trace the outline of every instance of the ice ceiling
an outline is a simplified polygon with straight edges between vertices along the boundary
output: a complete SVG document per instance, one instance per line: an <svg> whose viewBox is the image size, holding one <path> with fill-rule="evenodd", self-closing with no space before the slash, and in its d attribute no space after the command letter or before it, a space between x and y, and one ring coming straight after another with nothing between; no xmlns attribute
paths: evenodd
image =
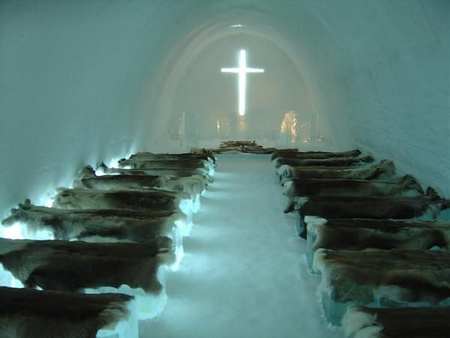
<svg viewBox="0 0 450 338"><path fill-rule="evenodd" d="M173 151L216 139L220 129L223 137L252 137L269 142L279 142L282 128L289 134L284 141L301 145L319 143L320 147L335 148L362 147L384 157L394 158L403 169L420 177L423 181L450 192L450 116L450 3L446 0L380 0L376 1L346 0L341 1L321 0L202 0L168 1L164 0L26 1L2 0L0 5L0 146L2 157L0 172L3 186L0 201L2 209L21 198L37 196L51 186L62 184L82 164L140 149ZM232 128L236 111L236 78L219 73L220 68L235 65L237 51L242 48L248 51L249 64L266 69L264 76L250 76L248 86L248 112L243 131ZM296 125L297 137L292 137L292 125ZM40 186L37 182L47 182L48 186Z"/></svg>

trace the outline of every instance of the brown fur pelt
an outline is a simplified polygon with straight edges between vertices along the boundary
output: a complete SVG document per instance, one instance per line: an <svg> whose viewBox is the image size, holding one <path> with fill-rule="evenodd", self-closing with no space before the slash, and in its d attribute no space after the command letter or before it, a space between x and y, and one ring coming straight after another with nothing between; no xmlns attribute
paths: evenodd
<svg viewBox="0 0 450 338"><path fill-rule="evenodd" d="M274 148L267 148L263 146L256 143L256 141L245 141L247 140L241 141L237 140L235 141L226 141L222 142L218 148L213 149L209 149L210 152L217 154L232 152L250 153L255 154L271 154L278 149Z"/></svg>
<svg viewBox="0 0 450 338"><path fill-rule="evenodd" d="M137 191L125 190L103 191L76 188L74 189L60 189L55 199L54 206L65 209L124 209L145 210L160 209L173 211L178 209L181 199L189 199L190 195L176 192L159 190Z"/></svg>
<svg viewBox="0 0 450 338"><path fill-rule="evenodd" d="M66 209L50 208L32 205L30 200L26 200L24 204L19 204L18 208L12 209L10 216L2 221L3 225L10 226L17 222L25 224L32 233L41 230L50 230L56 239L65 240L75 239L86 240L93 238L106 240L111 239L121 241L128 241L145 242L163 236L169 236L173 234L175 230L175 222L178 220L184 220L185 216L178 212L156 211L139 211L120 209Z"/></svg>
<svg viewBox="0 0 450 338"><path fill-rule="evenodd" d="M162 287L157 277L159 266L174 263L174 250L172 240L164 237L144 244L132 243L93 243L70 241L40 241L0 239L0 263L19 280L26 286L31 288L40 287L45 290L74 291L80 291L86 288L97 288L106 286L118 288L122 285L127 285L131 288L141 288L147 292L157 294L161 291Z"/></svg>
<svg viewBox="0 0 450 338"><path fill-rule="evenodd" d="M285 195L291 198L298 196L387 196L416 196L423 195L424 191L419 182L413 177L408 175L399 178L388 180L343 179L342 178L328 179L308 179L300 180L296 179L284 183Z"/></svg>
<svg viewBox="0 0 450 338"><path fill-rule="evenodd" d="M378 163L359 167L335 168L313 167L297 166L283 165L278 168L277 172L280 177L281 183L294 178L300 180L314 178L328 178L363 179L371 180L376 179L383 179L390 178L396 174L395 166L392 161L384 160Z"/></svg>
<svg viewBox="0 0 450 338"><path fill-rule="evenodd" d="M444 338L449 336L450 328L450 308L440 308L420 307L414 308L383 308L351 307L344 316L343 325L347 337L362 338Z"/></svg>
<svg viewBox="0 0 450 338"><path fill-rule="evenodd" d="M202 192L206 189L208 181L202 176L197 175L185 177L168 176L160 176L136 174L124 175L107 175L97 176L91 167L85 167L82 171L82 176L73 182L76 187L99 190L152 190L156 188L161 189L172 190L178 192L184 192L189 194L194 197Z"/></svg>
<svg viewBox="0 0 450 338"><path fill-rule="evenodd" d="M101 163L98 168L106 174L121 175L142 175L165 176L173 176L178 178L182 177L201 176L208 182L212 182L213 178L208 174L207 170L203 169L194 169L184 168L170 169L166 168L154 169L135 169L113 168L109 168L103 163Z"/></svg>
<svg viewBox="0 0 450 338"><path fill-rule="evenodd" d="M118 163L122 167L129 167L135 169L148 169L152 170L159 169L209 169L209 162L201 159L175 159L177 160L167 159L162 160L160 159L147 159L145 158L143 159L122 160Z"/></svg>
<svg viewBox="0 0 450 338"><path fill-rule="evenodd" d="M314 261L314 269L322 273L322 290L330 295L335 302L348 303L353 303L361 305L369 304L376 301L385 301L401 303L424 302L431 304L436 304L450 297L450 253L446 252L411 250L377 250L373 249L360 251L319 249L315 254Z"/></svg>
<svg viewBox="0 0 450 338"><path fill-rule="evenodd" d="M357 157L361 155L361 151L357 149L341 152L332 152L310 151L302 152L297 149L284 149L275 151L272 155L272 161L273 161L279 158L284 158L291 159L289 158L298 159L323 159L334 158L347 157L345 158L352 157Z"/></svg>
<svg viewBox="0 0 450 338"><path fill-rule="evenodd" d="M448 201L444 199L427 194L423 196L407 197L373 196L358 197L346 196L315 196L302 199L294 208L299 211L302 216L317 216L327 218L365 218L388 219L404 219L420 217L429 212L434 220L442 210L448 208ZM293 210L287 210L288 212Z"/></svg>
<svg viewBox="0 0 450 338"><path fill-rule="evenodd" d="M140 175L106 175L98 176L94 175L89 177L83 177L76 182L75 186L89 189L104 190L146 190L164 187L165 180L163 176Z"/></svg>
<svg viewBox="0 0 450 338"><path fill-rule="evenodd" d="M27 338L94 338L99 330L114 328L122 320L128 320L129 314L128 304L132 301L132 297L126 295L116 294L89 295L73 293L45 291L38 291L30 289L21 289L0 287L0 333L2 337Z"/></svg>
<svg viewBox="0 0 450 338"><path fill-rule="evenodd" d="M312 250L315 251L321 248L337 250L362 250L370 248L383 249L403 249L426 250L433 248L440 248L448 251L450 248L450 223L428 222L412 222L388 220L364 219L330 219L324 224L308 225L308 239L310 232L315 240L312 244Z"/></svg>
<svg viewBox="0 0 450 338"><path fill-rule="evenodd" d="M283 165L297 166L306 167L344 167L351 167L358 166L369 163L373 162L374 158L369 155L358 157L336 157L320 159L296 158L279 158L275 160L275 166L278 168Z"/></svg>
<svg viewBox="0 0 450 338"><path fill-rule="evenodd" d="M119 163L123 161L130 160L189 160L196 159L208 161L215 162L215 158L213 153L208 151L205 149L198 149L189 153L160 153L140 152L133 154L127 159L122 159Z"/></svg>

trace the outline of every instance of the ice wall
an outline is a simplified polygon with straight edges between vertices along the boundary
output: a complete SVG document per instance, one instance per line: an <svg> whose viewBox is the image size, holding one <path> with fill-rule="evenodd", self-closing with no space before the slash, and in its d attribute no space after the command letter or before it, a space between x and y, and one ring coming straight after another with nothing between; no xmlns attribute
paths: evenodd
<svg viewBox="0 0 450 338"><path fill-rule="evenodd" d="M94 163L99 159L112 157L128 152L135 142L136 127L142 118L132 109L134 100L139 92L145 68L151 66L151 60L143 50L142 40L131 38L142 28L139 24L151 13L144 15L133 3L120 9L119 2L99 1L0 1L0 149L1 155L0 174L2 186L0 194L0 211L27 197L38 198L43 193L59 185L67 185L75 170L87 162ZM152 40L149 35L149 44L157 44L155 33Z"/></svg>
<svg viewBox="0 0 450 338"><path fill-rule="evenodd" d="M173 142L173 122L183 104L180 83L195 67L195 61L214 46L239 33L230 26L242 23L242 33L266 41L285 56L301 84L298 91L311 115L311 135L324 137L329 148L361 146L395 160L401 168L450 193L450 65L450 3L445 0L372 1L346 0L335 2L327 0L241 0L213 1L209 0L165 1L161 0L31 1L2 0L0 4L0 174L2 184L0 203L1 211L27 196L35 197L54 186L64 183L81 164L124 154L133 149L176 150L180 143ZM273 96L275 102L290 99ZM205 128L200 121L194 128ZM195 97L189 103L195 107Z"/></svg>

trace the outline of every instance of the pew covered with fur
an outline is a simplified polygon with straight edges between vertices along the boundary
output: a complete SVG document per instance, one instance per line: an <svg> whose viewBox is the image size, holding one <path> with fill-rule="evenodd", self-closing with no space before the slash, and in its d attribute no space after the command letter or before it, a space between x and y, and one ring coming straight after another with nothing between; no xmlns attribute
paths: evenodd
<svg viewBox="0 0 450 338"><path fill-rule="evenodd" d="M343 321L343 326L346 337L351 338L444 338L449 336L450 328L450 310L448 307L442 308L419 307L415 308L381 308L353 307L346 312Z"/></svg>
<svg viewBox="0 0 450 338"><path fill-rule="evenodd" d="M302 180L306 179L319 178L326 179L324 178L333 179L339 178L346 179L361 179L370 180L381 179L383 180L391 178L395 175L396 170L393 162L388 160L383 160L378 163L365 165L356 167L335 167L337 168L315 166L311 167L305 166L300 166L282 165L276 170L281 182L294 179Z"/></svg>
<svg viewBox="0 0 450 338"><path fill-rule="evenodd" d="M141 169L202 169L206 169L206 170L214 168L214 164L207 160L194 158L192 159L188 158L176 159L157 159L139 158L135 158L131 160L122 160L119 162L119 166L124 168Z"/></svg>
<svg viewBox="0 0 450 338"><path fill-rule="evenodd" d="M159 237L170 237L174 239L186 230L187 224L186 216L180 212L159 210L139 211L123 209L63 209L34 206L29 199L22 204L11 210L11 215L2 221L3 226L13 226L18 223L26 227L27 233L36 234L42 231L49 231L55 239L64 240L102 241L100 242L117 241L140 242L151 241Z"/></svg>
<svg viewBox="0 0 450 338"><path fill-rule="evenodd" d="M215 163L216 161L214 154L206 149L194 149L196 150L189 153L158 153L144 152L140 152L133 154L127 159L121 159L118 165L126 163L123 161L134 160L138 160L136 161L143 160L190 160L195 159L204 160L210 162Z"/></svg>
<svg viewBox="0 0 450 338"><path fill-rule="evenodd" d="M284 183L284 194L292 199L298 196L352 196L356 197L371 196L416 196L423 195L424 191L419 182L412 176L406 175L402 177L389 180L383 180L347 179L309 179L288 181Z"/></svg>
<svg viewBox="0 0 450 338"><path fill-rule="evenodd" d="M154 317L161 309L160 303L166 300L160 278L164 268L173 265L176 261L174 242L168 238L162 237L152 242L140 243L92 243L72 241L41 241L0 239L0 261L3 275L9 273L26 287L47 290L71 292L102 293L109 292L129 294L135 296L139 317L145 319Z"/></svg>
<svg viewBox="0 0 450 338"><path fill-rule="evenodd" d="M339 324L348 305L364 305L402 307L416 305L436 306L444 303L450 296L450 253L438 251L406 250L380 250L374 249L359 251L318 249L315 254L314 261L314 269L321 273L322 281L320 287L321 300L327 319L334 324Z"/></svg>
<svg viewBox="0 0 450 338"><path fill-rule="evenodd" d="M233 152L247 153L256 154L271 154L278 149L272 148L267 148L263 146L256 143L256 141L240 140L231 140L229 141L225 141L220 144L218 148L210 149L208 150L213 153L218 154ZM195 149L192 151L196 151Z"/></svg>
<svg viewBox="0 0 450 338"><path fill-rule="evenodd" d="M184 192L190 194L193 198L199 195L206 190L208 182L203 176L196 175L187 177L165 176L145 175L141 174L119 175L96 175L95 171L92 167L88 166L82 170L81 176L74 182L75 187L99 190L150 190L159 189L172 190L178 192Z"/></svg>
<svg viewBox="0 0 450 338"><path fill-rule="evenodd" d="M107 167L104 163L101 163L97 169L97 172L103 175L105 174L116 175L140 175L163 176L173 176L177 178L182 178L195 176L199 176L203 177L206 182L212 182L213 178L209 171L205 169L201 168L175 168L145 169L137 169L115 168L111 168Z"/></svg>
<svg viewBox="0 0 450 338"><path fill-rule="evenodd" d="M170 191L160 190L149 190L143 191L121 190L103 191L77 188L72 189L59 189L54 202L55 207L66 209L129 209L145 211L146 210L164 210L171 211L182 210L181 204L190 202L190 197L188 194Z"/></svg>
<svg viewBox="0 0 450 338"><path fill-rule="evenodd" d="M73 293L45 291L38 291L30 289L21 289L0 287L0 331L2 337L21 338L89 338L111 336L122 338L138 338L138 324L134 311L133 297L117 294L88 295Z"/></svg>
<svg viewBox="0 0 450 338"><path fill-rule="evenodd" d="M442 198L436 194L434 190L429 188L424 196L406 197L374 196L359 197L345 196L324 196L302 197L295 200L295 203L291 203L285 211L286 212L298 211L300 216L299 229L300 235L305 238L307 235L307 226L304 220L306 216L316 216L326 218L363 218L386 219L407 219L424 217L435 220L440 215L441 211L449 208L450 204L449 200Z"/></svg>
<svg viewBox="0 0 450 338"><path fill-rule="evenodd" d="M199 153L169 154L156 154L143 152L132 155L127 159L121 159L119 162L119 167L127 169L144 170L152 173L163 172L172 172L174 176L176 172L183 173L187 171L195 171L196 175L202 175L207 176L210 178L214 175L215 163L215 159L213 155L208 152Z"/></svg>
<svg viewBox="0 0 450 338"><path fill-rule="evenodd" d="M407 249L422 250L437 249L449 251L450 247L450 222L410 221L384 220L372 219L328 219L323 223L316 224L308 228L311 234L312 248L314 251L321 248L339 250L345 249L352 250L363 250L371 248L382 249Z"/></svg>
<svg viewBox="0 0 450 338"><path fill-rule="evenodd" d="M308 250L306 255L311 268L314 253L319 249L348 250L383 249L387 250L394 249L423 250L436 249L450 251L450 222L403 221L370 219L331 219L327 220L310 217L305 220L308 226L307 245Z"/></svg>
<svg viewBox="0 0 450 338"><path fill-rule="evenodd" d="M335 157L320 159L298 158L279 158L275 160L275 164L276 168L285 165L303 167L329 167L333 168L346 167L354 167L374 162L374 158L368 154L364 156L356 157Z"/></svg>
<svg viewBox="0 0 450 338"><path fill-rule="evenodd" d="M338 152L309 151L298 151L298 149L280 149L273 152L272 157L271 156L272 161L276 161L278 159L320 159L341 158L345 158L358 157L363 153L360 150L356 149L348 151Z"/></svg>
<svg viewBox="0 0 450 338"><path fill-rule="evenodd" d="M0 239L0 262L6 270L10 272L26 286L31 288L40 287L47 290L74 291L81 291L86 288L97 288L109 286L118 288L122 285L127 285L131 288L140 288L149 293L159 293L162 287L157 277L157 273L160 266L171 264L174 260L174 253L173 242L168 238L163 237L151 242L143 243L93 243L74 241L61 241L57 240L49 241L20 240Z"/></svg>

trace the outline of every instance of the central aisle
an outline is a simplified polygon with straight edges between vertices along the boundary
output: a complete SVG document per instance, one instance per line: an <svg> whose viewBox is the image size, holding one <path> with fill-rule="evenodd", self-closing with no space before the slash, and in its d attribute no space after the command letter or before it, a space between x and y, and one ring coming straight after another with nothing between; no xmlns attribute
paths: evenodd
<svg viewBox="0 0 450 338"><path fill-rule="evenodd" d="M341 333L329 330L321 317L316 295L317 280L307 273L303 256L304 244L297 236L293 225L283 213L284 200L269 156L228 154L218 156L215 181L202 199L202 207L196 219L191 238L185 238L185 256L179 271L168 274L166 284L168 299L167 307L159 318L141 324L141 338L326 338L341 337Z"/></svg>

